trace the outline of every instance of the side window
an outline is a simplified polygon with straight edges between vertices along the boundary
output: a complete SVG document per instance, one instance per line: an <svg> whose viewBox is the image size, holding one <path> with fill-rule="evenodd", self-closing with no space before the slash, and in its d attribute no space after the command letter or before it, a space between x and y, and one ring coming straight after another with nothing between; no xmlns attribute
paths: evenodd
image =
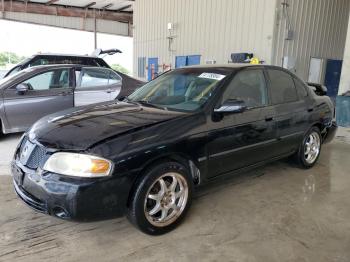
<svg viewBox="0 0 350 262"><path fill-rule="evenodd" d="M69 69L57 69L59 70L54 70L43 73L40 74L33 77L22 82L28 85L30 90L47 90L55 88L67 88L70 86L69 83Z"/></svg>
<svg viewBox="0 0 350 262"><path fill-rule="evenodd" d="M82 74L81 79L80 88L86 88L91 87L104 86L108 85L109 79L109 70L98 69L84 68L86 69L82 69L81 74Z"/></svg>
<svg viewBox="0 0 350 262"><path fill-rule="evenodd" d="M236 75L227 88L223 96L223 102L227 100L241 100L245 102L246 106L251 108L264 106L267 105L267 91L265 78L264 74L262 70L248 70L240 72Z"/></svg>
<svg viewBox="0 0 350 262"><path fill-rule="evenodd" d="M50 64L50 62L47 58L43 57L38 57L40 58L37 58L33 61L30 63L30 67L42 65L46 65Z"/></svg>
<svg viewBox="0 0 350 262"><path fill-rule="evenodd" d="M270 81L270 87L271 99L273 104L279 104L284 103L293 102L297 100L297 94L293 79L291 75L287 73L280 70L270 69L268 69L268 73Z"/></svg>
<svg viewBox="0 0 350 262"><path fill-rule="evenodd" d="M109 80L108 84L110 85L119 83L122 79L121 78L118 74L113 71L110 70L109 76Z"/></svg>
<svg viewBox="0 0 350 262"><path fill-rule="evenodd" d="M308 96L308 94L306 90L306 87L304 83L303 82L296 78L292 78L294 79L295 86L297 90L298 96L301 98Z"/></svg>

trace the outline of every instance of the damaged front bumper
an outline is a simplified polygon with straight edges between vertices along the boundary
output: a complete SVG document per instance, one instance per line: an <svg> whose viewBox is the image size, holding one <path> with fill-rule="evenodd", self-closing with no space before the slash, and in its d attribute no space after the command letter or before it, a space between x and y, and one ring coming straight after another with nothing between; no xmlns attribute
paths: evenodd
<svg viewBox="0 0 350 262"><path fill-rule="evenodd" d="M125 213L126 206L129 193L132 183L130 176L101 178L97 179L75 178L60 175L48 172L40 172L29 169L23 166L18 161L14 160L11 165L14 188L18 196L28 205L35 210L39 212L51 215L64 219L69 219L82 221L87 220L105 219L120 216Z"/></svg>

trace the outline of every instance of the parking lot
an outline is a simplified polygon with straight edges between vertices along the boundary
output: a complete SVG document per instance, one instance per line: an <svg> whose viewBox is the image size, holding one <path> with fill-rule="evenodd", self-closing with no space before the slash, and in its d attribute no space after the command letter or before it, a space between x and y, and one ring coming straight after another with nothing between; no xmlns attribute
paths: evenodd
<svg viewBox="0 0 350 262"><path fill-rule="evenodd" d="M324 146L319 162L313 169L302 170L286 161L281 161L219 183L208 186L197 193L188 217L178 229L168 234L158 237L150 237L138 231L124 218L88 223L78 223L60 220L33 211L17 198L13 190L8 165L20 135L12 135L1 138L0 147L0 202L0 261L98 261L101 257L105 261L192 261L237 261L282 261L317 261L348 261L350 254L350 185L349 168L350 132L346 129L340 129L335 140L330 144Z"/></svg>

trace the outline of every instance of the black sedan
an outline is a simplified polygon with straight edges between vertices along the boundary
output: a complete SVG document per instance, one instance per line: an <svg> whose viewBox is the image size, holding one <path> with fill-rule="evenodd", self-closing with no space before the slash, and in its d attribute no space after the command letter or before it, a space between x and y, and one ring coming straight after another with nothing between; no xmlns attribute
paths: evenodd
<svg viewBox="0 0 350 262"><path fill-rule="evenodd" d="M101 218L126 214L131 222L146 234L162 234L176 227L188 211L195 188L227 175L231 175L291 155L303 169L312 167L320 155L322 143L333 139L336 129L333 106L328 96L318 96L300 79L286 70L271 66L226 66L194 67L179 69L164 74L137 90L122 102L115 101L64 111L45 117L36 123L23 137L16 151L12 166L15 190L21 199L34 209L60 218L82 220Z"/></svg>

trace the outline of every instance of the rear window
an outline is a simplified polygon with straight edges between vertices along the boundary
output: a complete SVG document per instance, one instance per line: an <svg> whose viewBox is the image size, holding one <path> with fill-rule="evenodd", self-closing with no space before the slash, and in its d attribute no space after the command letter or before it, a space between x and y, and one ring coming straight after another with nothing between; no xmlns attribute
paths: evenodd
<svg viewBox="0 0 350 262"><path fill-rule="evenodd" d="M297 94L293 79L292 79L291 75L287 73L280 70L270 69L268 69L268 74L270 81L270 85L271 99L273 104L279 104L284 103L293 102L297 100Z"/></svg>
<svg viewBox="0 0 350 262"><path fill-rule="evenodd" d="M103 59L99 58L94 58L94 60L98 66L103 67L110 68L110 67Z"/></svg>
<svg viewBox="0 0 350 262"><path fill-rule="evenodd" d="M67 56L39 56L35 58L26 66L50 65L48 64L76 64L90 66L94 66L105 67L109 68L108 64L102 59L101 58L91 57L68 56Z"/></svg>
<svg viewBox="0 0 350 262"><path fill-rule="evenodd" d="M306 97L308 95L305 84L302 83L299 79L295 78L294 77L294 81L297 91L297 92L300 98Z"/></svg>
<svg viewBox="0 0 350 262"><path fill-rule="evenodd" d="M97 66L96 62L92 59L83 57L78 57L68 56L66 57L57 57L56 60L58 64L76 64L92 66Z"/></svg>

